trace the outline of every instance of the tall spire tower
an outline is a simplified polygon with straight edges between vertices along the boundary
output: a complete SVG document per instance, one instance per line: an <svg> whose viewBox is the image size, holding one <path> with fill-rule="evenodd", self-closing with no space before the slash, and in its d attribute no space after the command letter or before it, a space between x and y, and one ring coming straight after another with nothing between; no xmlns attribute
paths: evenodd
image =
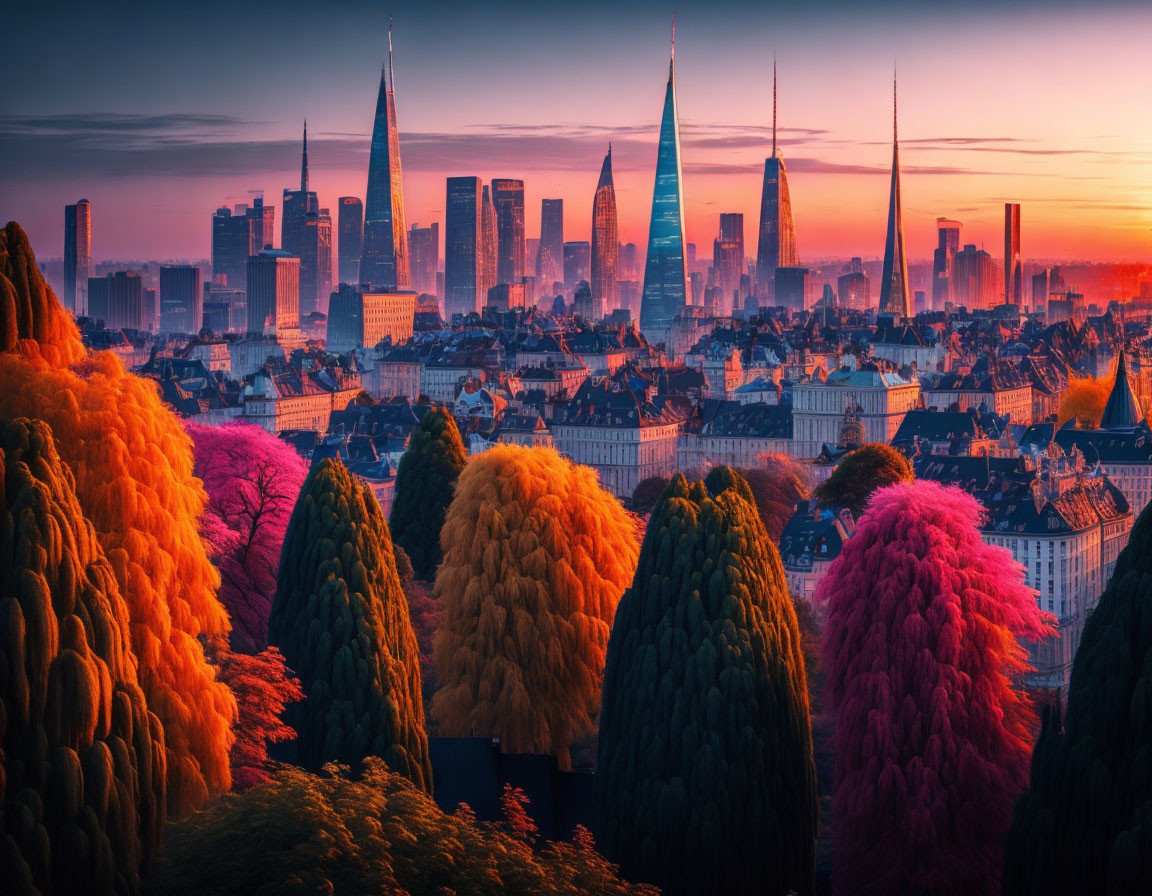
<svg viewBox="0 0 1152 896"><path fill-rule="evenodd" d="M776 64L774 59L773 66L772 120L772 155L765 160L757 252L757 296L768 301L775 300L775 277L777 268L798 266L795 232L785 163L778 149L777 132L777 87Z"/></svg>
<svg viewBox="0 0 1152 896"><path fill-rule="evenodd" d="M309 187L308 164L307 141L307 123L305 118L304 122L303 133L302 162L301 173L301 184L300 188L301 192L308 192Z"/></svg>
<svg viewBox="0 0 1152 896"><path fill-rule="evenodd" d="M363 255L359 278L379 290L408 290L410 283L408 245L404 214L400 151L395 104L390 21L388 35L388 60L382 69L371 144L365 210Z"/></svg>
<svg viewBox="0 0 1152 896"><path fill-rule="evenodd" d="M887 228L879 310L880 314L891 315L903 319L910 319L912 315L906 251L902 224L897 123L897 85L894 73L893 88L893 151L890 205Z"/></svg>
<svg viewBox="0 0 1152 896"><path fill-rule="evenodd" d="M602 315L616 309L618 298L618 276L619 244L617 211L612 171L611 143L607 150L594 198L592 217L593 222L591 245L591 291L594 309Z"/></svg>
<svg viewBox="0 0 1152 896"><path fill-rule="evenodd" d="M675 20L673 16L671 57L659 138L653 199L640 314L640 329L658 338L670 326L675 316L687 303L688 292L685 258L681 153L674 79L674 52Z"/></svg>

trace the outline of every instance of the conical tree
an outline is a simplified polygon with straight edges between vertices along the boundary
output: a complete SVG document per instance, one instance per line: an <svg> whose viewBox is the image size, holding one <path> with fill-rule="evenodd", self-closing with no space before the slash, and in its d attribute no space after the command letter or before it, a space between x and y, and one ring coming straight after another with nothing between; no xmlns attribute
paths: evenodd
<svg viewBox="0 0 1152 896"><path fill-rule="evenodd" d="M858 519L863 513L868 499L877 488L903 481L912 481L915 475L911 464L903 454L887 445L880 443L868 443L848 453L841 459L830 477L817 487L814 494L821 504L848 507Z"/></svg>
<svg viewBox="0 0 1152 896"><path fill-rule="evenodd" d="M448 507L452 502L456 481L467 460L467 453L456 424L446 409L438 407L427 410L412 433L409 445L398 465L394 500L390 518L390 527L395 541L407 552L417 577L431 581L442 556L440 534Z"/></svg>
<svg viewBox="0 0 1152 896"><path fill-rule="evenodd" d="M1024 570L1005 549L984 544L978 528L982 510L974 499L957 489L919 480L875 491L860 524L821 582L815 601L828 605L822 662L834 721L835 781L833 799L835 846L834 890L838 894L932 894L964 896L997 892L1003 860L1003 837L1009 825L1013 803L1026 779L1030 709L1019 682L1031 668L1019 639L1039 640L1047 635L1046 620L1024 580Z"/></svg>
<svg viewBox="0 0 1152 896"><path fill-rule="evenodd" d="M40 421L0 419L0 776L0 888L12 893L129 894L139 891L140 873L158 850L165 813L165 749L161 724L149 710L137 680L126 606L91 524L85 519L74 492L72 475L58 458L49 428Z"/></svg>
<svg viewBox="0 0 1152 896"><path fill-rule="evenodd" d="M378 503L367 486L355 482L341 462L326 459L308 475L291 517L285 538L269 626L270 642L279 647L288 665L300 680L306 700L289 708L287 715L297 732L302 763L314 770L331 761L352 765L371 755L382 757L393 770L430 792L432 783L422 703L418 648L397 574L388 528Z"/></svg>
<svg viewBox="0 0 1152 896"><path fill-rule="evenodd" d="M1063 725L1057 712L1049 711L1032 757L1030 787L1018 804L1008 840L1004 882L1005 894L1144 894L1152 891L1152 504L1141 513L1097 607L1089 615L1073 665Z"/></svg>
<svg viewBox="0 0 1152 896"><path fill-rule="evenodd" d="M666 894L810 894L813 890L818 810L813 749L800 634L777 551L767 537L746 482L727 467L717 467L704 482L690 483L679 473L672 480L649 521L636 574L617 611L608 649L595 781L597 842L628 879L657 883Z"/></svg>
<svg viewBox="0 0 1152 896"><path fill-rule="evenodd" d="M133 651L140 661L137 673L149 706L164 726L167 761L169 812L180 815L203 804L211 794L230 787L229 753L236 703L207 661L202 640L226 637L231 623L216 595L220 577L210 562L198 530L207 495L193 472L191 443L176 415L162 403L154 382L130 374L111 351L89 354L37 267L26 237L17 225L9 224L0 234L0 333L7 351L0 350L0 415L44 420L51 428L60 457L75 478L75 493L84 514L95 529L130 614Z"/></svg>
<svg viewBox="0 0 1152 896"><path fill-rule="evenodd" d="M435 657L440 687L432 701L433 714L443 735L500 737L505 752L551 752L563 768L569 767L569 750L578 736L594 734L599 704L606 646L616 606L635 569L638 551L636 526L617 500L601 488L592 469L570 463L552 449L499 445L473 458L463 472L441 536L445 554L436 579L436 593L444 610L435 640Z"/></svg>

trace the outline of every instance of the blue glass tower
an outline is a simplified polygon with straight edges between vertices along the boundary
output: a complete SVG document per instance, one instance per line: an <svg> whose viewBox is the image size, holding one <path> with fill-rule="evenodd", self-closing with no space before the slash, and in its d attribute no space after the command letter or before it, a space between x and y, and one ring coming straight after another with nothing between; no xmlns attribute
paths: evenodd
<svg viewBox="0 0 1152 896"><path fill-rule="evenodd" d="M653 200L640 315L640 330L659 339L659 331L666 329L680 310L687 304L681 156L674 78L674 49L673 45L659 140Z"/></svg>
<svg viewBox="0 0 1152 896"><path fill-rule="evenodd" d="M410 281L407 235L404 214L400 151L395 107L390 24L388 65L382 69L371 145L363 230L363 254L359 274L360 281L382 291L408 290Z"/></svg>

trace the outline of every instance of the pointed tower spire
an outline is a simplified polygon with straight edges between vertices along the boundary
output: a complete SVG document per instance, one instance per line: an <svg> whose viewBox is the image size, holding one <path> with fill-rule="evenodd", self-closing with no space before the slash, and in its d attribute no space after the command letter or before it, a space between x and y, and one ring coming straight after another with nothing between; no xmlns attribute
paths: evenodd
<svg viewBox="0 0 1152 896"><path fill-rule="evenodd" d="M772 158L777 157L777 80L776 59L774 54L773 63L773 108L772 131Z"/></svg>
<svg viewBox="0 0 1152 896"><path fill-rule="evenodd" d="M307 141L307 123L305 118L304 122L303 137L301 177L301 192L307 193L309 188L308 164Z"/></svg>
<svg viewBox="0 0 1152 896"><path fill-rule="evenodd" d="M609 144L594 197L592 216L592 231L590 269L590 283L593 317L598 318L618 307L618 296L619 241L617 211L611 164L611 144Z"/></svg>
<svg viewBox="0 0 1152 896"><path fill-rule="evenodd" d="M389 94L394 94L395 84L393 66L392 29L393 20L391 13L389 17L388 38L388 58L387 62L388 68L387 88Z"/></svg>
<svg viewBox="0 0 1152 896"><path fill-rule="evenodd" d="M669 81L671 82L674 76L675 37L676 13L673 11L671 31L671 49L670 58Z"/></svg>
<svg viewBox="0 0 1152 896"><path fill-rule="evenodd" d="M902 224L902 217L898 147L897 112L897 89L896 74L894 68L893 89L893 152L889 210L879 310L881 314L890 315L906 320L912 317L906 249Z"/></svg>
<svg viewBox="0 0 1152 896"><path fill-rule="evenodd" d="M1138 426L1144 416L1130 380L1126 364L1125 352L1121 349L1116 373L1115 382L1108 399L1099 424L1100 429L1125 428Z"/></svg>

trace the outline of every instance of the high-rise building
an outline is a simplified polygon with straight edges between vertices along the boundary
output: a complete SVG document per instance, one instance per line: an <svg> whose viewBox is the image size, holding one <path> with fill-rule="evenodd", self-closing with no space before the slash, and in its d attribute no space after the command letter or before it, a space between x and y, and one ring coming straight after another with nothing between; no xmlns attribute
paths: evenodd
<svg viewBox="0 0 1152 896"><path fill-rule="evenodd" d="M589 280L590 276L591 248L589 241L570 241L563 244L563 272L565 293L573 293L580 282Z"/></svg>
<svg viewBox="0 0 1152 896"><path fill-rule="evenodd" d="M996 304L999 287L995 262L990 254L973 244L967 244L955 257L952 290L953 302L972 310L989 308Z"/></svg>
<svg viewBox="0 0 1152 896"><path fill-rule="evenodd" d="M359 284L359 271L363 249L363 206L359 197L339 197L338 202L338 283Z"/></svg>
<svg viewBox="0 0 1152 896"><path fill-rule="evenodd" d="M1004 302L1019 307L1023 305L1023 276L1021 252L1020 213L1020 203L1005 203L1005 249L1004 272Z"/></svg>
<svg viewBox="0 0 1152 896"><path fill-rule="evenodd" d="M247 269L246 309L247 313L247 332L251 334L262 334L270 327L280 338L293 338L299 334L299 308L300 259L283 250L266 249L248 259Z"/></svg>
<svg viewBox="0 0 1152 896"><path fill-rule="evenodd" d="M89 199L82 199L73 205L65 205L64 269L64 306L78 316L89 312L88 282L94 273L91 252L91 211Z"/></svg>
<svg viewBox="0 0 1152 896"><path fill-rule="evenodd" d="M807 299L809 268L798 267L779 267L776 272L774 304L791 310L802 310L806 307Z"/></svg>
<svg viewBox="0 0 1152 896"><path fill-rule="evenodd" d="M619 248L618 221L611 162L611 144L604 160L593 203L590 275L590 284L594 316L601 316L618 307Z"/></svg>
<svg viewBox="0 0 1152 896"><path fill-rule="evenodd" d="M255 195L252 207L239 206L234 210L222 206L213 214L211 254L212 282L241 289L245 286L247 259L267 246L272 246L274 239L275 206L265 206L261 191L250 191Z"/></svg>
<svg viewBox="0 0 1152 896"><path fill-rule="evenodd" d="M889 211L881 285L879 312L884 315L891 315L901 319L910 319L912 315L911 295L902 219L898 151L896 91L896 82L894 77L893 86L893 153Z"/></svg>
<svg viewBox="0 0 1152 896"><path fill-rule="evenodd" d="M641 274L640 265L640 254L636 244L631 242L621 246L620 256L621 280L638 280Z"/></svg>
<svg viewBox="0 0 1152 896"><path fill-rule="evenodd" d="M525 275L525 254L526 250L524 184L523 180L507 179L493 179L491 183L491 195L497 226L497 258L496 283L519 284Z"/></svg>
<svg viewBox="0 0 1152 896"><path fill-rule="evenodd" d="M89 316L103 321L106 329L143 329L143 290L140 274L133 272L118 271L101 278L90 278L88 282Z"/></svg>
<svg viewBox="0 0 1152 896"><path fill-rule="evenodd" d="M1031 303L1031 310L1034 312L1041 312L1046 310L1049 293L1049 270L1046 268L1040 272L1033 275L1032 280Z"/></svg>
<svg viewBox="0 0 1152 896"><path fill-rule="evenodd" d="M640 326L642 330L655 335L667 330L676 316L688 303L687 270L685 264L684 225L681 157L674 75L674 36L659 138L650 226L641 303Z"/></svg>
<svg viewBox="0 0 1152 896"><path fill-rule="evenodd" d="M541 234L536 273L537 287L541 295L552 296L554 292L554 283L563 281L563 199L543 199L541 209Z"/></svg>
<svg viewBox="0 0 1152 896"><path fill-rule="evenodd" d="M757 255L757 291L762 306L771 304L777 267L795 267L799 265L794 224L785 162L778 148L777 139L776 66L773 62L773 134L772 155L765 160Z"/></svg>
<svg viewBox="0 0 1152 896"><path fill-rule="evenodd" d="M861 271L851 271L837 278L837 296L840 306L852 310L866 310L871 307L870 292L870 279Z"/></svg>
<svg viewBox="0 0 1152 896"><path fill-rule="evenodd" d="M933 303L936 310L943 310L948 302L952 300L951 291L951 282L954 266L954 258L959 249L960 230L962 226L959 222L940 217L937 222L938 245L933 254L933 270L932 293Z"/></svg>
<svg viewBox="0 0 1152 896"><path fill-rule="evenodd" d="M227 319L223 326L210 326L204 323L218 335L226 332L244 334L247 330L246 289L212 284L207 284L204 289L203 304L205 319L208 318L209 305L218 309L222 306L227 309Z"/></svg>
<svg viewBox="0 0 1152 896"><path fill-rule="evenodd" d="M410 271L411 287L416 293L437 295L437 273L439 265L439 223L435 222L423 229L414 224L409 233Z"/></svg>
<svg viewBox="0 0 1152 896"><path fill-rule="evenodd" d="M314 312L326 313L332 286L332 222L328 208L320 208L317 214L306 214L304 222L304 238L301 257L300 310L302 319Z"/></svg>
<svg viewBox="0 0 1152 896"><path fill-rule="evenodd" d="M387 293L366 292L356 285L343 284L332 294L327 324L326 348L332 352L341 353L362 347L372 348L387 338L395 345L412 337L417 296L415 292Z"/></svg>
<svg viewBox="0 0 1152 896"><path fill-rule="evenodd" d="M481 217L480 261L477 277L478 302L481 308L486 304L488 291L497 281L498 238L495 208L492 203L490 188L485 184L482 188Z"/></svg>
<svg viewBox="0 0 1152 896"><path fill-rule="evenodd" d="M450 321L454 314L467 314L478 311L487 295L479 292L482 261L481 257L482 219L483 208L481 183L478 177L448 177L445 213L445 246L444 319Z"/></svg>
<svg viewBox="0 0 1152 896"><path fill-rule="evenodd" d="M714 241L713 252L713 269L715 282L722 292L721 313L727 313L738 306L734 302L734 296L738 293L740 286L740 279L744 272L745 261L743 215L739 213L721 213L719 237Z"/></svg>
<svg viewBox="0 0 1152 896"><path fill-rule="evenodd" d="M404 213L400 150L395 106L391 30L389 26L387 67L382 67L371 145L365 207L363 257L358 279L382 291L407 290L410 284L409 257Z"/></svg>
<svg viewBox="0 0 1152 896"><path fill-rule="evenodd" d="M159 286L160 328L162 332L185 334L198 334L203 325L201 277L199 267L194 265L165 265L160 268Z"/></svg>

